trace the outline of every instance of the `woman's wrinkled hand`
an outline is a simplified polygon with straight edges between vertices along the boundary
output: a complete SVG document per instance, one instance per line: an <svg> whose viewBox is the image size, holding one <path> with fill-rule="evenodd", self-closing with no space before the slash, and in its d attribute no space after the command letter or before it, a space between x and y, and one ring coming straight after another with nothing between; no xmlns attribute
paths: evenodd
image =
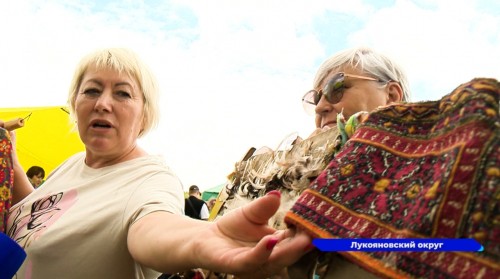
<svg viewBox="0 0 500 279"><path fill-rule="evenodd" d="M276 230L268 226L268 222L278 209L280 204L280 192L272 191L265 196L253 201L247 205L229 212L213 223L214 239L205 239L205 243L211 243L210 251L218 255L216 263L209 263L202 265L210 267L214 270L225 270L242 278L264 278L279 273L286 267L292 264L311 249L311 236L291 228L284 230Z"/></svg>

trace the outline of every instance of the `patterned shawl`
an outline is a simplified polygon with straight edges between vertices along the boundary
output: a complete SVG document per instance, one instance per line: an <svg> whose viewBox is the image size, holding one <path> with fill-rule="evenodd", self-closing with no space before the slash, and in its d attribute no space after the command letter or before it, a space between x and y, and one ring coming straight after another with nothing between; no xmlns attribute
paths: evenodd
<svg viewBox="0 0 500 279"><path fill-rule="evenodd" d="M12 196L12 189L14 176L11 153L12 151L12 144L11 144L9 132L2 128L0 128L0 233L5 232L7 221L6 223L7 215L8 211L10 207Z"/></svg>
<svg viewBox="0 0 500 279"><path fill-rule="evenodd" d="M341 252L344 257L372 273L389 278L413 277L436 278L500 278L500 118L499 114L500 86L497 80L480 78L463 84L437 102L433 101L393 105L381 108L370 114L315 181L302 194L286 216L285 222L302 228L315 237L322 238L475 238L486 250L478 252Z"/></svg>

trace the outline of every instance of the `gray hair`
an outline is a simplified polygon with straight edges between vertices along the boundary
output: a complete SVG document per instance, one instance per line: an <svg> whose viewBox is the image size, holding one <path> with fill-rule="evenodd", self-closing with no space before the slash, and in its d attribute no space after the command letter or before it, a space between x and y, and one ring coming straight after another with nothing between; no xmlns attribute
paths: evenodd
<svg viewBox="0 0 500 279"><path fill-rule="evenodd" d="M120 48L108 48L99 50L89 54L82 59L78 65L74 73L73 79L70 85L68 100L71 118L75 119L75 101L84 75L89 67L94 66L98 68L111 69L120 73L124 72L135 78L143 95L144 107L143 106L144 120L144 129L139 133L139 138L146 134L152 129L158 125L159 119L159 89L155 78L151 71L139 58L134 52L128 49Z"/></svg>
<svg viewBox="0 0 500 279"><path fill-rule="evenodd" d="M322 63L318 70L314 80L313 88L318 88L326 77L334 70L338 70L347 67L356 68L369 75L386 81L394 81L399 83L403 91L402 102L410 102L410 90L408 81L406 75L403 70L398 64L388 57L371 49L364 47L359 47L342 51L332 56Z"/></svg>

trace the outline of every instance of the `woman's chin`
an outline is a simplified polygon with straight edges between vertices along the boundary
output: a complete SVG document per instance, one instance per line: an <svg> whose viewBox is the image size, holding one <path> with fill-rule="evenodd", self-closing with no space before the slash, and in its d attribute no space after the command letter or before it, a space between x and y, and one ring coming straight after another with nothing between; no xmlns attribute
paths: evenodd
<svg viewBox="0 0 500 279"><path fill-rule="evenodd" d="M89 150L93 152L108 152L111 148L111 143L108 141L110 140L102 139L97 139L88 142L84 142L86 150Z"/></svg>

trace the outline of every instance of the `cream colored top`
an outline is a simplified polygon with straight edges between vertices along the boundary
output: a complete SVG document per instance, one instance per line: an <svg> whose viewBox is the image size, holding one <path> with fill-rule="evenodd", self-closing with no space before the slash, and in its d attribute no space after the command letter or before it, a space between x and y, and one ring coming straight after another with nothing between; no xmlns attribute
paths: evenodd
<svg viewBox="0 0 500 279"><path fill-rule="evenodd" d="M183 214L184 208L183 188L179 180L157 156L146 156L114 165L97 169L90 168L84 164L84 153L79 153L66 161L51 174L43 185L23 200L11 208L8 223L8 234L20 244L27 251L27 257L16 278L91 278L95 279L102 278L157 278L159 273L136 263L127 250L127 232L131 225L143 216L156 211L165 211L177 214Z"/></svg>

